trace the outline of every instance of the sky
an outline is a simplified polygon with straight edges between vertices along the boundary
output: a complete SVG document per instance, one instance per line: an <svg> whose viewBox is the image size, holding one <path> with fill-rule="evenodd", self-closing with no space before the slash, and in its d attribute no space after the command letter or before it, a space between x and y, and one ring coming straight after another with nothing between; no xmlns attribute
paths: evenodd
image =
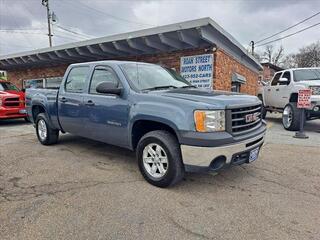
<svg viewBox="0 0 320 240"><path fill-rule="evenodd" d="M169 1L155 0L119 0L115 1L107 0L49 0L50 7L57 17L57 22L53 24L53 46L77 41L116 34L195 19L205 17L210 17L240 42L247 49L251 40L258 41L282 30L320 11L320 0L208 0L173 0ZM46 8L41 5L41 0L0 0L0 55L15 53L48 47ZM302 47L320 40L320 25L301 33L274 43L275 48L283 46L286 54L297 52ZM320 14L296 27L276 36L273 40L320 22ZM264 45L255 49L263 52ZM60 27L73 31L74 33L67 32Z"/></svg>

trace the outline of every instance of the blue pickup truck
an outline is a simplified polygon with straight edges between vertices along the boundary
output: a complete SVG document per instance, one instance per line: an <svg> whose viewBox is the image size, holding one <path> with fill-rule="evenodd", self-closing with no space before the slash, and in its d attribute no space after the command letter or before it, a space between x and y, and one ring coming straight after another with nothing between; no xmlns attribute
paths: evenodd
<svg viewBox="0 0 320 240"><path fill-rule="evenodd" d="M261 101L256 97L237 93L213 91L196 88L174 71L154 64L118 61L101 61L69 65L59 89L27 89L26 94L27 114L35 126L38 139L44 145L55 144L58 140L59 132L73 134L129 149L136 152L139 168L144 178L150 183L156 186L165 187L175 184L183 178L185 171L217 171L231 165L238 165L251 162L257 159L265 137L266 125L261 116Z"/></svg>

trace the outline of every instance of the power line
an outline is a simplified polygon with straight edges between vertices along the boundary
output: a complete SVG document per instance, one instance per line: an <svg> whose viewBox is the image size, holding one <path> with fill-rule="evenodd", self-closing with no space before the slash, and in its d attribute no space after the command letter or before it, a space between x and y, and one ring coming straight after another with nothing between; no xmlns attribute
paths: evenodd
<svg viewBox="0 0 320 240"><path fill-rule="evenodd" d="M68 36L67 38L67 36L63 36L61 35L55 34L56 37L62 38L74 41L78 41L77 40L73 38Z"/></svg>
<svg viewBox="0 0 320 240"><path fill-rule="evenodd" d="M259 40L254 43L259 43L269 39L277 35L286 31L299 25L302 23L303 23L312 18L320 14L320 12L318 12L309 17L289 27L285 29L270 36L260 40Z"/></svg>
<svg viewBox="0 0 320 240"><path fill-rule="evenodd" d="M0 28L0 31L18 31L16 32L21 31L33 31L44 30L44 28L40 29L42 28L38 28L24 29L19 29L5 28Z"/></svg>
<svg viewBox="0 0 320 240"><path fill-rule="evenodd" d="M9 16L13 21L14 25L19 29L22 29L19 26L19 24L17 22L14 14L11 14L11 10L9 8L5 3L4 6L4 7L7 12ZM20 33L25 39L28 43L34 47L34 45L31 39L22 33Z"/></svg>
<svg viewBox="0 0 320 240"><path fill-rule="evenodd" d="M91 36L77 32L61 26L56 24L53 26L55 26L67 32L71 33L75 35L81 36L87 38L92 38L92 36Z"/></svg>
<svg viewBox="0 0 320 240"><path fill-rule="evenodd" d="M154 27L155 26L150 24L138 22L137 21L133 21L123 18L119 17L103 11L99 10L87 5L82 2L79 1L78 3L79 3L84 7L86 8L94 11L107 16L115 19L119 21L122 21L135 24L141 25Z"/></svg>
<svg viewBox="0 0 320 240"><path fill-rule="evenodd" d="M31 32L19 31L15 32L17 31L13 31L3 30L1 28L0 33L18 34L36 34L40 35L38 34L42 35L46 35L44 33L36 32Z"/></svg>
<svg viewBox="0 0 320 240"><path fill-rule="evenodd" d="M319 23L317 23L308 27L305 28L293 33L289 34L277 39L261 44L255 47L258 47L266 45L271 43L277 41L290 37L294 35L302 32L309 29L314 27L320 25L320 21Z"/></svg>

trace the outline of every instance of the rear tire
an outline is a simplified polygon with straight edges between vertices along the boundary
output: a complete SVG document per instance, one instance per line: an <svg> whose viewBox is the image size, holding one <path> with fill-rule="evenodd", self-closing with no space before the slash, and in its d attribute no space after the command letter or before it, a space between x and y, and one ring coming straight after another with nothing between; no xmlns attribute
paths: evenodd
<svg viewBox="0 0 320 240"><path fill-rule="evenodd" d="M140 171L146 181L155 186L164 188L175 184L182 180L185 172L181 154L180 146L175 136L167 131L158 130L147 133L143 136L139 142L136 150L137 158Z"/></svg>
<svg viewBox="0 0 320 240"><path fill-rule="evenodd" d="M297 103L290 102L285 106L282 117L282 122L283 126L286 130L293 131L298 131L300 127L300 114L301 110L297 108Z"/></svg>
<svg viewBox="0 0 320 240"><path fill-rule="evenodd" d="M51 145L57 143L59 135L59 130L58 130L51 128L49 124L48 125L48 120L45 114L43 113L41 113L37 115L36 120L36 132L39 142L44 145Z"/></svg>

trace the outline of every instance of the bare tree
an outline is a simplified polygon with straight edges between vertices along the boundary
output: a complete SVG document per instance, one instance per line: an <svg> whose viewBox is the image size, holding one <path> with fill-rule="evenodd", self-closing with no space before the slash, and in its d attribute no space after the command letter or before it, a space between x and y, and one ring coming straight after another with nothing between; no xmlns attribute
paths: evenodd
<svg viewBox="0 0 320 240"><path fill-rule="evenodd" d="M284 50L283 46L281 46L276 50L275 51L273 45L267 45L264 52L263 53L262 58L263 60L271 63L275 65L280 65L283 61L284 54Z"/></svg>
<svg viewBox="0 0 320 240"><path fill-rule="evenodd" d="M282 65L281 63L281 67L286 68L297 68L298 66L296 56L296 54L290 54L285 56Z"/></svg>
<svg viewBox="0 0 320 240"><path fill-rule="evenodd" d="M299 67L319 67L320 65L320 41L317 42L307 46L300 49L299 52L296 56L296 60L298 68Z"/></svg>
<svg viewBox="0 0 320 240"><path fill-rule="evenodd" d="M291 54L286 56L283 62L282 67L288 68L303 67L320 67L320 41L317 42L309 45L305 47L301 48L297 54Z"/></svg>

